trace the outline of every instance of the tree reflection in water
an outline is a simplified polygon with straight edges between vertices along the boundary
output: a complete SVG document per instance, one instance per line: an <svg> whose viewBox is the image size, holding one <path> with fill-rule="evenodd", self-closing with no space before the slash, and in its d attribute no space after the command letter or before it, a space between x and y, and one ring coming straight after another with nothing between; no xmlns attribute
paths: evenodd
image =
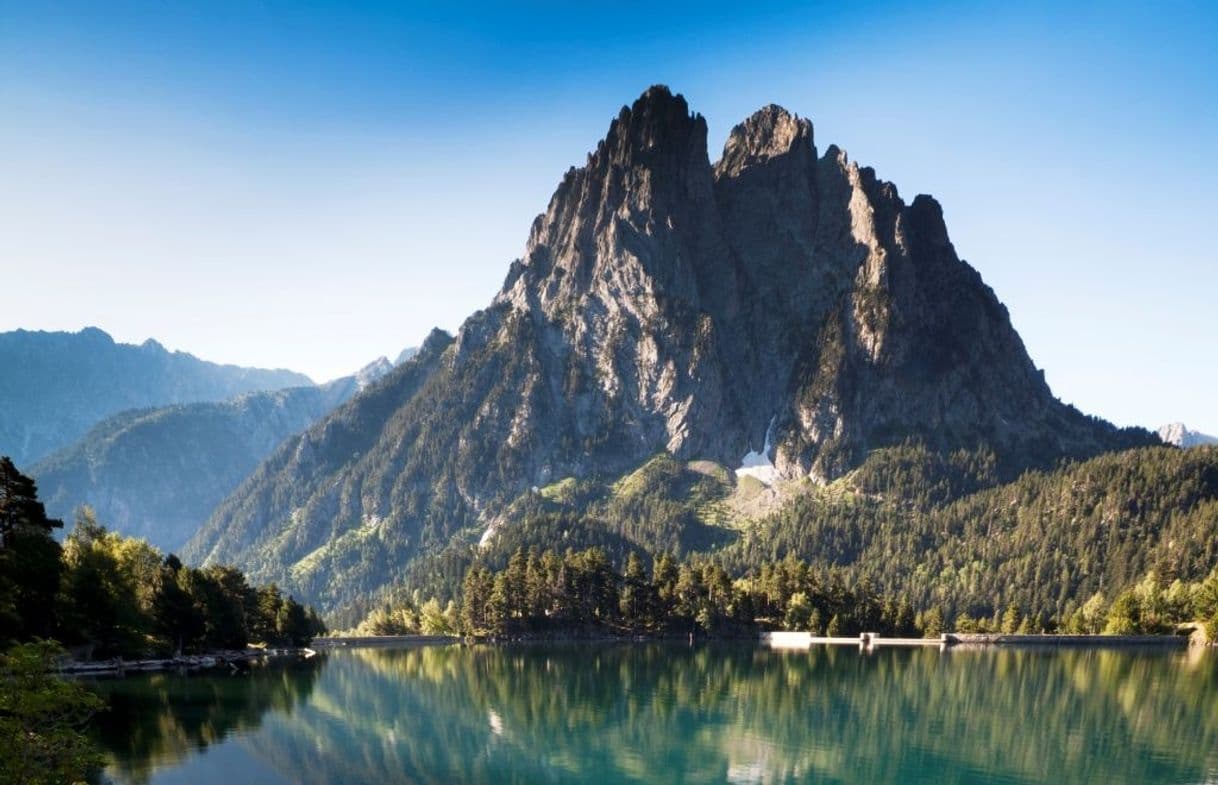
<svg viewBox="0 0 1218 785"><path fill-rule="evenodd" d="M335 653L322 665L259 672L246 677L164 677L120 683L109 695L119 698L102 734L122 778L139 782L148 772L237 731L252 752L292 781L303 783L772 783L1199 782L1218 774L1218 658L1211 653L1179 653L886 650L864 655L852 649L820 648L800 653L777 653L747 645L532 645L353 650Z"/></svg>

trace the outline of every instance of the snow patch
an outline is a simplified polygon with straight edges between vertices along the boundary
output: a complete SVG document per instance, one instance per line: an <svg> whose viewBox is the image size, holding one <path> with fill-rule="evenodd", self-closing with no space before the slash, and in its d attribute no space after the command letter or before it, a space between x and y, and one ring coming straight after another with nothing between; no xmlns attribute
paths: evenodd
<svg viewBox="0 0 1218 785"><path fill-rule="evenodd" d="M766 432L762 452L750 451L743 457L740 467L735 470L736 477L753 477L768 486L773 484L776 477L775 468L771 459L773 448L772 438L777 417L775 415L770 422Z"/></svg>

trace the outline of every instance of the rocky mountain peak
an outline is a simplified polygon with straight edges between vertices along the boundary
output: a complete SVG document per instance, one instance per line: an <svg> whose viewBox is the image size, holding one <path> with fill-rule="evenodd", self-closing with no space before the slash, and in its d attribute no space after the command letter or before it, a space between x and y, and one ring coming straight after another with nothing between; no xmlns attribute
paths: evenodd
<svg viewBox="0 0 1218 785"><path fill-rule="evenodd" d="M658 317L667 299L696 305L702 292L725 288L705 285L707 279L725 272L727 249L714 216L713 184L706 149L706 123L700 115L691 114L684 98L656 85L619 113L584 167L568 171L545 212L535 220L523 259L513 267L497 302L511 302L518 310L539 311L550 319L577 306L582 310L589 299L601 302L607 317L625 310L634 322Z"/></svg>
<svg viewBox="0 0 1218 785"><path fill-rule="evenodd" d="M798 150L808 155L815 156L812 122L791 113L779 106L772 104L759 110L742 123L734 127L729 135L720 160L715 167L716 177L735 176L748 166L763 163L777 157L791 154Z"/></svg>
<svg viewBox="0 0 1218 785"><path fill-rule="evenodd" d="M950 242L942 208L939 202L930 195L919 194L914 199L907 211L909 231L916 233L918 240L930 247L944 248L950 246Z"/></svg>
<svg viewBox="0 0 1218 785"><path fill-rule="evenodd" d="M650 152L681 158L691 155L697 159L699 152L705 158L706 146L706 123L702 116L691 112L683 96L673 94L666 86L657 85L648 89L629 107L623 106L616 120L612 123L601 149L609 151L617 162L623 163L634 160Z"/></svg>
<svg viewBox="0 0 1218 785"><path fill-rule="evenodd" d="M678 95L657 85L619 113L583 167L568 169L491 306L467 318L455 338L433 333L420 353L271 458L256 480L219 509L189 553L223 561L261 540L300 585L326 592L328 568L366 574L379 568L322 547L340 540L359 550L371 530L396 530L399 552L368 550L366 556L386 566L443 544L459 530L488 526L512 499L565 478L621 476L663 451L683 460L709 460L768 483L834 481L861 464L873 451L915 439L932 452L991 450L1002 474L1150 441L1148 432L1123 432L1057 401L1036 369L996 295L952 247L939 203L923 195L906 204L895 187L832 146L818 159L810 122L776 106L765 107L732 130L720 161L712 166L706 154L706 122Z"/></svg>
<svg viewBox="0 0 1218 785"><path fill-rule="evenodd" d="M1048 430L1063 443L1099 444L1107 437L1057 403L1032 364L1001 303L951 246L940 203L922 194L906 205L894 185L854 162L834 144L818 159L811 122L775 105L763 107L731 131L720 160L712 167L705 155L705 123L680 96L659 85L622 110L584 168L570 170L534 227L524 258L514 266L497 301L537 327L571 374L591 382L574 430L591 433L607 422L636 424L628 442L731 463L760 450L769 432L778 475L831 481L897 433L914 434L937 446L1016 441L1047 454L1058 448L1035 433ZM493 323L476 322L479 349L492 342ZM559 381L546 385L564 408ZM946 399L944 385L963 385Z"/></svg>

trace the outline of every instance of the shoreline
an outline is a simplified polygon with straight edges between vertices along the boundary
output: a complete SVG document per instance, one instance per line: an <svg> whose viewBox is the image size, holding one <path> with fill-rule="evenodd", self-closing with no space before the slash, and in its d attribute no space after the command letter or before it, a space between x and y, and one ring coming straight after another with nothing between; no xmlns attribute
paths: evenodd
<svg viewBox="0 0 1218 785"><path fill-rule="evenodd" d="M760 634L760 641L776 649L791 649L808 648L814 645L846 645L869 649L885 647L935 647L941 649L1003 647L1041 649L1068 648L1179 648L1212 646L1212 644L1194 642L1189 635L1125 635L968 633L945 633L935 638L888 638L876 633L863 633L854 637L833 637L817 636L801 632L765 632Z"/></svg>
<svg viewBox="0 0 1218 785"><path fill-rule="evenodd" d="M204 654L159 658L149 658L130 660L119 658L96 661L81 661L73 660L62 663L56 669L61 675L80 676L125 676L129 674L174 671L198 671L219 669L226 666L235 671L242 665L265 660L296 658L308 659L317 653L311 647L234 650L225 650Z"/></svg>
<svg viewBox="0 0 1218 785"><path fill-rule="evenodd" d="M323 650L351 647L382 646L397 644L430 645L464 642L465 638L458 636L430 635L406 635L366 636L336 637L318 637L311 644L312 649Z"/></svg>
<svg viewBox="0 0 1218 785"><path fill-rule="evenodd" d="M398 635L316 639L312 645L320 650L401 645L509 644L539 642L600 642L613 643L679 641L701 642L714 641L755 641L773 648L806 648L816 645L835 645L867 648L896 647L977 648L989 647L1048 648L1199 648L1214 647L1215 643L1199 641L1187 635L1127 635L968 633L945 633L933 638L887 637L877 633L830 637L795 631L769 631L748 635L713 636L672 634L635 634L631 635L555 633L473 636Z"/></svg>
<svg viewBox="0 0 1218 785"><path fill-rule="evenodd" d="M67 661L54 668L60 675L78 677L123 677L140 673L209 671L227 667L235 673L252 663L273 660L308 659L324 651L346 648L483 644L498 645L552 642L590 643L643 643L669 641L709 642L718 641L754 641L773 650L805 650L817 646L849 646L869 651L886 647L934 647L941 651L992 648L1018 648L1028 650L1051 650L1071 648L1118 649L1215 648L1215 643L1198 643L1183 635L1123 635L945 633L936 638L887 638L876 633L831 637L795 631L772 631L753 636L714 637L675 635L515 635L496 638L428 635L403 635L317 638L309 647L227 650L195 655L127 660L120 658L98 661Z"/></svg>

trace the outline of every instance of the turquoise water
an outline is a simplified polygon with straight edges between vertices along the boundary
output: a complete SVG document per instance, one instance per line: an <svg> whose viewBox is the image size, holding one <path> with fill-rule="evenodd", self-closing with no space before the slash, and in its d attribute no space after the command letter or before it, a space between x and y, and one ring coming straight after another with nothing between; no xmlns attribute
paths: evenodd
<svg viewBox="0 0 1218 785"><path fill-rule="evenodd" d="M144 676L97 684L114 705L94 729L111 757L107 776L116 783L395 785L405 783L946 783L1218 783L1218 652L1057 651L882 649L869 654L843 647L779 653L744 644L537 644L501 647L451 647L342 650L304 663L262 668L246 675Z"/></svg>

